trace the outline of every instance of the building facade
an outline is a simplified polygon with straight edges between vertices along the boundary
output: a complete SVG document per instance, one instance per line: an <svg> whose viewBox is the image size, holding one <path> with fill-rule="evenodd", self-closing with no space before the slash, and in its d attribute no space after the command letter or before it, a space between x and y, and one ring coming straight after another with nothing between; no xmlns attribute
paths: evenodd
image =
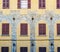
<svg viewBox="0 0 60 52"><path fill-rule="evenodd" d="M60 52L60 0L0 0L0 52Z"/></svg>

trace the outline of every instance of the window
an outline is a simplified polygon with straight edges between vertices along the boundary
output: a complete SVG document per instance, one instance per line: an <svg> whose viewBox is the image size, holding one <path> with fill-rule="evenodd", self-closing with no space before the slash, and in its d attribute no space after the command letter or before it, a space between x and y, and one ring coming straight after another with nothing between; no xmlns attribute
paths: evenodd
<svg viewBox="0 0 60 52"><path fill-rule="evenodd" d="M9 0L3 0L3 9L8 9L9 7Z"/></svg>
<svg viewBox="0 0 60 52"><path fill-rule="evenodd" d="M57 35L60 35L60 24L57 24Z"/></svg>
<svg viewBox="0 0 60 52"><path fill-rule="evenodd" d="M24 25L22 22L20 29L21 27L20 34L23 35L27 35L28 33L28 24L24 23Z"/></svg>
<svg viewBox="0 0 60 52"><path fill-rule="evenodd" d="M60 47L58 47L57 50L57 52L60 52Z"/></svg>
<svg viewBox="0 0 60 52"><path fill-rule="evenodd" d="M39 52L46 52L46 47L39 47Z"/></svg>
<svg viewBox="0 0 60 52"><path fill-rule="evenodd" d="M2 47L1 50L1 52L9 52L9 47Z"/></svg>
<svg viewBox="0 0 60 52"><path fill-rule="evenodd" d="M28 52L28 48L26 47L20 47L20 52Z"/></svg>
<svg viewBox="0 0 60 52"><path fill-rule="evenodd" d="M4 36L9 35L9 24L7 23L3 23L2 26L2 35Z"/></svg>
<svg viewBox="0 0 60 52"><path fill-rule="evenodd" d="M18 0L18 8L31 8L31 0Z"/></svg>
<svg viewBox="0 0 60 52"><path fill-rule="evenodd" d="M57 0L57 7L59 10L60 6L60 0Z"/></svg>
<svg viewBox="0 0 60 52"><path fill-rule="evenodd" d="M44 9L45 7L45 0L39 0L39 8L40 8Z"/></svg>
<svg viewBox="0 0 60 52"><path fill-rule="evenodd" d="M39 24L39 35L46 35L46 24Z"/></svg>

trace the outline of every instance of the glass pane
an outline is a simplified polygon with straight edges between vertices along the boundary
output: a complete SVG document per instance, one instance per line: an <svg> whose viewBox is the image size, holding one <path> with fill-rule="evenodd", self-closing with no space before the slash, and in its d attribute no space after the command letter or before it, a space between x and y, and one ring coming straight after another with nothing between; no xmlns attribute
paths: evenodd
<svg viewBox="0 0 60 52"><path fill-rule="evenodd" d="M39 47L39 52L46 52L46 47Z"/></svg>
<svg viewBox="0 0 60 52"><path fill-rule="evenodd" d="M2 47L1 50L1 52L9 52L9 48L7 47Z"/></svg>
<svg viewBox="0 0 60 52"><path fill-rule="evenodd" d="M20 52L28 52L28 51L27 47L20 47Z"/></svg>

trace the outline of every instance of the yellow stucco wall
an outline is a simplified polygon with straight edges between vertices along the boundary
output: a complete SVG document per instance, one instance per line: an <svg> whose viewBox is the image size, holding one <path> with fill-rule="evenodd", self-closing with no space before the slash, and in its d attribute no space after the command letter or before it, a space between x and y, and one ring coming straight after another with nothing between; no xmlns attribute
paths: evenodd
<svg viewBox="0 0 60 52"><path fill-rule="evenodd" d="M0 23L0 32L1 36L0 34L0 40L2 40L11 39L12 35L10 34L12 34L11 29L11 24L5 20L1 22ZM5 23L9 23L9 36L2 36L2 24Z"/></svg>
<svg viewBox="0 0 60 52"><path fill-rule="evenodd" d="M3 11L4 14L9 14L11 10L19 10L20 12L20 14L26 14L30 11L34 11L38 13L38 14L42 14L46 12L47 11L52 11L58 14L60 13L60 9L56 9L56 0L46 0L46 9L39 9L38 7L39 3L38 5L39 1L37 0L31 0L31 9L17 9L17 1L19 0L10 0L10 8L8 9L2 9L2 0L0 0L0 10Z"/></svg>
<svg viewBox="0 0 60 52"><path fill-rule="evenodd" d="M28 52L30 52L30 41L17 41L17 52L20 52L20 47L28 47Z"/></svg>
<svg viewBox="0 0 60 52"><path fill-rule="evenodd" d="M11 52L11 48L12 44L11 43L13 42L9 41L0 41L0 52L1 52L1 47L9 47L9 52Z"/></svg>
<svg viewBox="0 0 60 52"><path fill-rule="evenodd" d="M56 0L46 0L46 9L39 9L38 6L38 0L31 0L31 9L17 9L17 0L10 0L10 8L8 9L2 9L2 0L0 0L0 11L3 11L4 15L9 14L11 14L9 13L13 10L21 11L18 13L23 14L28 14L28 12L37 12L39 14L43 14L48 11L52 11L57 14L60 14L60 9L56 9ZM17 40L29 40L30 38L30 25L27 21L23 20L22 21L18 23L16 28L17 30L16 29L17 34L16 37L17 35ZM38 21L35 27L35 38L40 40L43 39L49 39L49 32L48 23L47 25L46 21L42 20L40 21ZM28 36L27 36L23 37L25 36L20 36L20 23L27 23L28 25ZM46 30L46 36L39 36L38 31L38 24L40 23L45 23L46 24L46 28L47 32ZM36 41L36 52L38 52L38 47L42 47L43 46L47 47L47 52L49 52L49 40L44 40L46 41ZM30 52L30 43L32 42L28 41L17 41L17 47L18 45L17 50L17 52L21 52L19 51L21 46L23 46L24 48L24 46L27 47L28 47L29 52ZM11 45L11 41L0 41L0 52L1 52L1 47L4 46L8 46L10 48L9 52L11 52ZM56 22L54 25L54 39L59 39L60 39L59 35L58 37L57 34L57 28L56 27L58 26L55 24L59 23L60 23L60 21L56 21ZM12 38L11 35L11 25L10 23L10 27L9 30L10 28L9 33L10 36L5 36L7 37L3 36L0 36L0 39L11 39ZM54 40L54 45L55 47L54 48L55 52L57 52L57 47L59 47L60 45L59 43L60 41L56 41ZM3 21L1 22L0 23L0 34L2 34L2 23L9 23L7 21Z"/></svg>
<svg viewBox="0 0 60 52"><path fill-rule="evenodd" d="M46 47L46 52L49 52L49 41L45 40L46 41L36 41L36 52L39 52L39 47Z"/></svg>
<svg viewBox="0 0 60 52"><path fill-rule="evenodd" d="M60 24L60 20L57 20L55 24L54 25L54 39L60 39L60 35L57 35L57 24Z"/></svg>
<svg viewBox="0 0 60 52"><path fill-rule="evenodd" d="M49 30L47 22L43 20L39 20L41 21L38 21L35 27L35 35L36 39L41 39L39 40L44 39L49 39ZM39 35L39 29L38 25L40 24L46 24L46 35Z"/></svg>
<svg viewBox="0 0 60 52"><path fill-rule="evenodd" d="M54 52L57 52L57 48L60 47L60 40L55 40L54 43Z"/></svg>
<svg viewBox="0 0 60 52"><path fill-rule="evenodd" d="M21 20L17 25L17 40L26 40L30 39L30 24L25 20ZM22 23L27 23L28 25L28 32L27 36L21 36L20 33L20 28L21 30L20 25Z"/></svg>

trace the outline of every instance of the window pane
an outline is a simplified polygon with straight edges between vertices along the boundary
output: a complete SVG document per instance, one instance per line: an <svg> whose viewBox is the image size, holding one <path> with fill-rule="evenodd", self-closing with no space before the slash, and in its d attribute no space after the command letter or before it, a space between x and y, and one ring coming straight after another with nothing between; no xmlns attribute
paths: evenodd
<svg viewBox="0 0 60 52"><path fill-rule="evenodd" d="M3 9L5 9L5 3L3 3Z"/></svg>
<svg viewBox="0 0 60 52"><path fill-rule="evenodd" d="M39 52L46 52L46 47L39 47Z"/></svg>
<svg viewBox="0 0 60 52"><path fill-rule="evenodd" d="M43 3L43 8L45 8L45 3Z"/></svg>
<svg viewBox="0 0 60 52"><path fill-rule="evenodd" d="M28 52L28 48L26 47L20 47L20 52Z"/></svg>
<svg viewBox="0 0 60 52"><path fill-rule="evenodd" d="M9 2L9 0L6 0L6 2Z"/></svg>
<svg viewBox="0 0 60 52"><path fill-rule="evenodd" d="M57 50L57 52L60 52L60 47L58 47Z"/></svg>
<svg viewBox="0 0 60 52"><path fill-rule="evenodd" d="M60 4L57 4L57 8L60 8L59 5Z"/></svg>
<svg viewBox="0 0 60 52"><path fill-rule="evenodd" d="M31 0L18 0L18 8L31 8Z"/></svg>
<svg viewBox="0 0 60 52"><path fill-rule="evenodd" d="M28 8L28 0L21 0L21 8Z"/></svg>
<svg viewBox="0 0 60 52"><path fill-rule="evenodd" d="M57 24L57 35L60 35L60 24Z"/></svg>
<svg viewBox="0 0 60 52"><path fill-rule="evenodd" d="M7 4L6 7L7 8L9 8L9 3L5 3Z"/></svg>
<svg viewBox="0 0 60 52"><path fill-rule="evenodd" d="M1 52L9 52L9 48L7 47L2 47L1 50Z"/></svg>
<svg viewBox="0 0 60 52"><path fill-rule="evenodd" d="M46 24L39 24L39 35L46 35Z"/></svg>
<svg viewBox="0 0 60 52"><path fill-rule="evenodd" d="M6 24L2 24L2 35L9 35L9 24L7 22Z"/></svg>
<svg viewBox="0 0 60 52"><path fill-rule="evenodd" d="M5 0L2 1L5 2Z"/></svg>
<svg viewBox="0 0 60 52"><path fill-rule="evenodd" d="M21 24L21 28L20 26L21 30L20 34L21 32L21 35L27 35L28 33L28 25L26 24Z"/></svg>

